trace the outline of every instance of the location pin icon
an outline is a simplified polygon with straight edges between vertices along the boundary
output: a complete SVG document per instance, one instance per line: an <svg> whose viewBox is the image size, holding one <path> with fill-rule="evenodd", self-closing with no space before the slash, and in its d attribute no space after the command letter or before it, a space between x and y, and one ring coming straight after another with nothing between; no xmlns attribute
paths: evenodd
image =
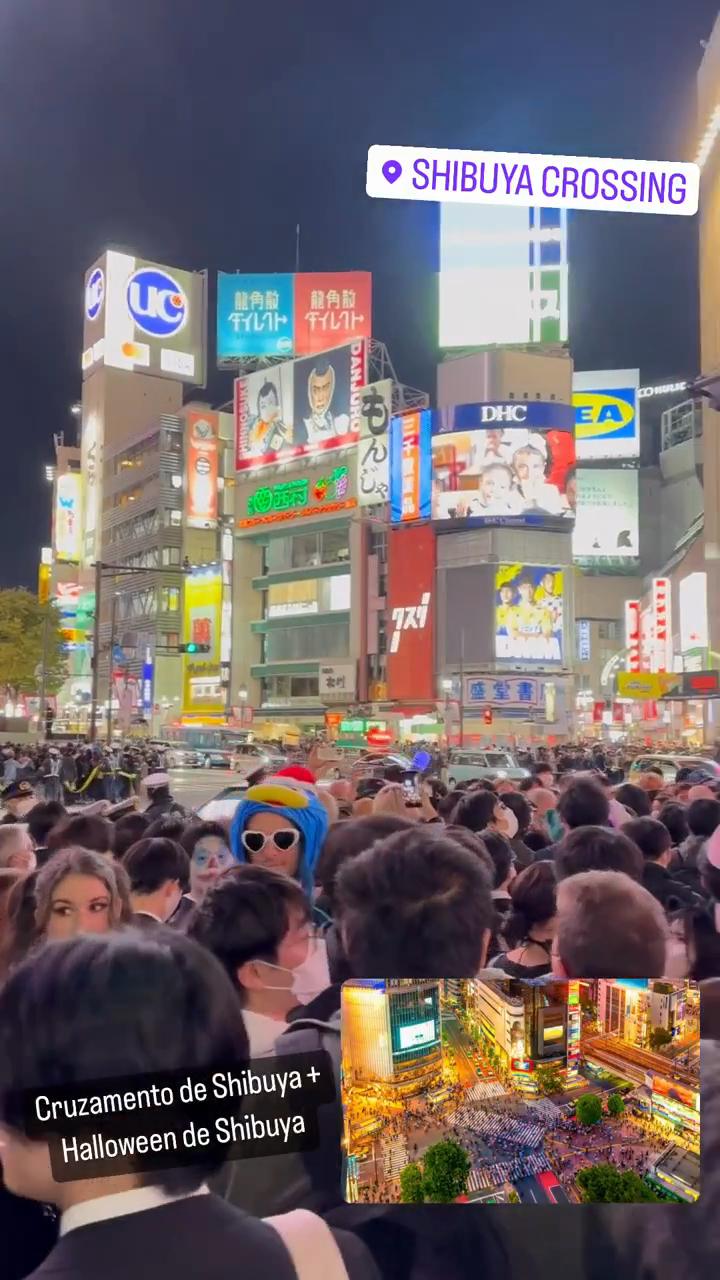
<svg viewBox="0 0 720 1280"><path fill-rule="evenodd" d="M382 173L386 180L391 184L395 183L402 173L402 166L400 162L391 159L385 162L382 167Z"/></svg>

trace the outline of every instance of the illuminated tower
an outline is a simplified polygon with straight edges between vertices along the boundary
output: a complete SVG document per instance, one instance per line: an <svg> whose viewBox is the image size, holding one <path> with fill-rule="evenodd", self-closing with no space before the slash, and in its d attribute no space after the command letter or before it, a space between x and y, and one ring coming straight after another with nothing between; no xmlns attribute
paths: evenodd
<svg viewBox="0 0 720 1280"><path fill-rule="evenodd" d="M382 1083L403 1097L431 1087L442 1075L442 1051L440 1009L440 984L437 980L355 980L344 984L342 998L343 1042L343 1070L347 1083Z"/></svg>

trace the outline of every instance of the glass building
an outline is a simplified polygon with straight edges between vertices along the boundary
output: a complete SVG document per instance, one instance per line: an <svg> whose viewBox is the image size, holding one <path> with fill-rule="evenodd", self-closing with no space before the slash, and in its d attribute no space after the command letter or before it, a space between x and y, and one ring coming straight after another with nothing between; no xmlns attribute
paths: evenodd
<svg viewBox="0 0 720 1280"><path fill-rule="evenodd" d="M442 1076L442 1049L439 981L418 979L396 979L392 980L358 980L345 983L343 988L342 1015L343 1068L346 1082L356 1084L382 1083L400 1095L410 1095L432 1087Z"/></svg>

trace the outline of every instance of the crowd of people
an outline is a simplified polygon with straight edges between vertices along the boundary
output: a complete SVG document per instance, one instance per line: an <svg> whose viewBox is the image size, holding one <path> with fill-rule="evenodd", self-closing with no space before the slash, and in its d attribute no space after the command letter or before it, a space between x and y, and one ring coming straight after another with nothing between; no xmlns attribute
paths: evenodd
<svg viewBox="0 0 720 1280"><path fill-rule="evenodd" d="M163 1250L163 1275L229 1277L239 1256L248 1275L264 1269L281 1280L304 1274L301 1254L325 1249L327 1278L432 1275L415 1261L436 1258L441 1218L386 1217L380 1231L372 1209L342 1204L342 1116L339 1101L319 1107L319 1146L312 1151L246 1160L211 1159L181 1171L124 1174L97 1181L58 1183L15 1102L18 1089L43 1089L181 1068L187 1071L321 1049L331 1056L339 1092L341 984L347 978L519 976L538 983L549 977L686 977L706 981L720 974L717 937L720 896L720 803L713 783L678 780L670 789L652 772L632 784L615 784L601 769L560 772L551 760L536 761L526 782L480 781L449 791L436 777L409 791L390 769L322 784L310 769L293 764L247 788L230 823L199 822L174 802L167 774L147 776L148 806L112 804L107 797L74 813L60 798L43 798L16 753L17 773L5 783L0 831L0 1134L4 1184L0 1236L20 1257L9 1277L144 1274L154 1245ZM493 1275L504 1265L495 1225L472 1242L454 1225L440 1252L451 1247L444 1274L463 1274L471 1262Z"/></svg>

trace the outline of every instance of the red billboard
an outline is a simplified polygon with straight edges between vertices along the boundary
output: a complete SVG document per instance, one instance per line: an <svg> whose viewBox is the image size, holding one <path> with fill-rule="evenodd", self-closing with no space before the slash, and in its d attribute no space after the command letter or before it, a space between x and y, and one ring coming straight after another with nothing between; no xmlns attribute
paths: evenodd
<svg viewBox="0 0 720 1280"><path fill-rule="evenodd" d="M434 664L434 612L436 541L432 526L428 524L391 529L388 534L388 641L387 666L388 699L401 701L434 701L436 696Z"/></svg>
<svg viewBox="0 0 720 1280"><path fill-rule="evenodd" d="M362 338L369 339L371 335L371 273L366 272L301 273L295 276L294 315L295 355L300 356L319 354Z"/></svg>

